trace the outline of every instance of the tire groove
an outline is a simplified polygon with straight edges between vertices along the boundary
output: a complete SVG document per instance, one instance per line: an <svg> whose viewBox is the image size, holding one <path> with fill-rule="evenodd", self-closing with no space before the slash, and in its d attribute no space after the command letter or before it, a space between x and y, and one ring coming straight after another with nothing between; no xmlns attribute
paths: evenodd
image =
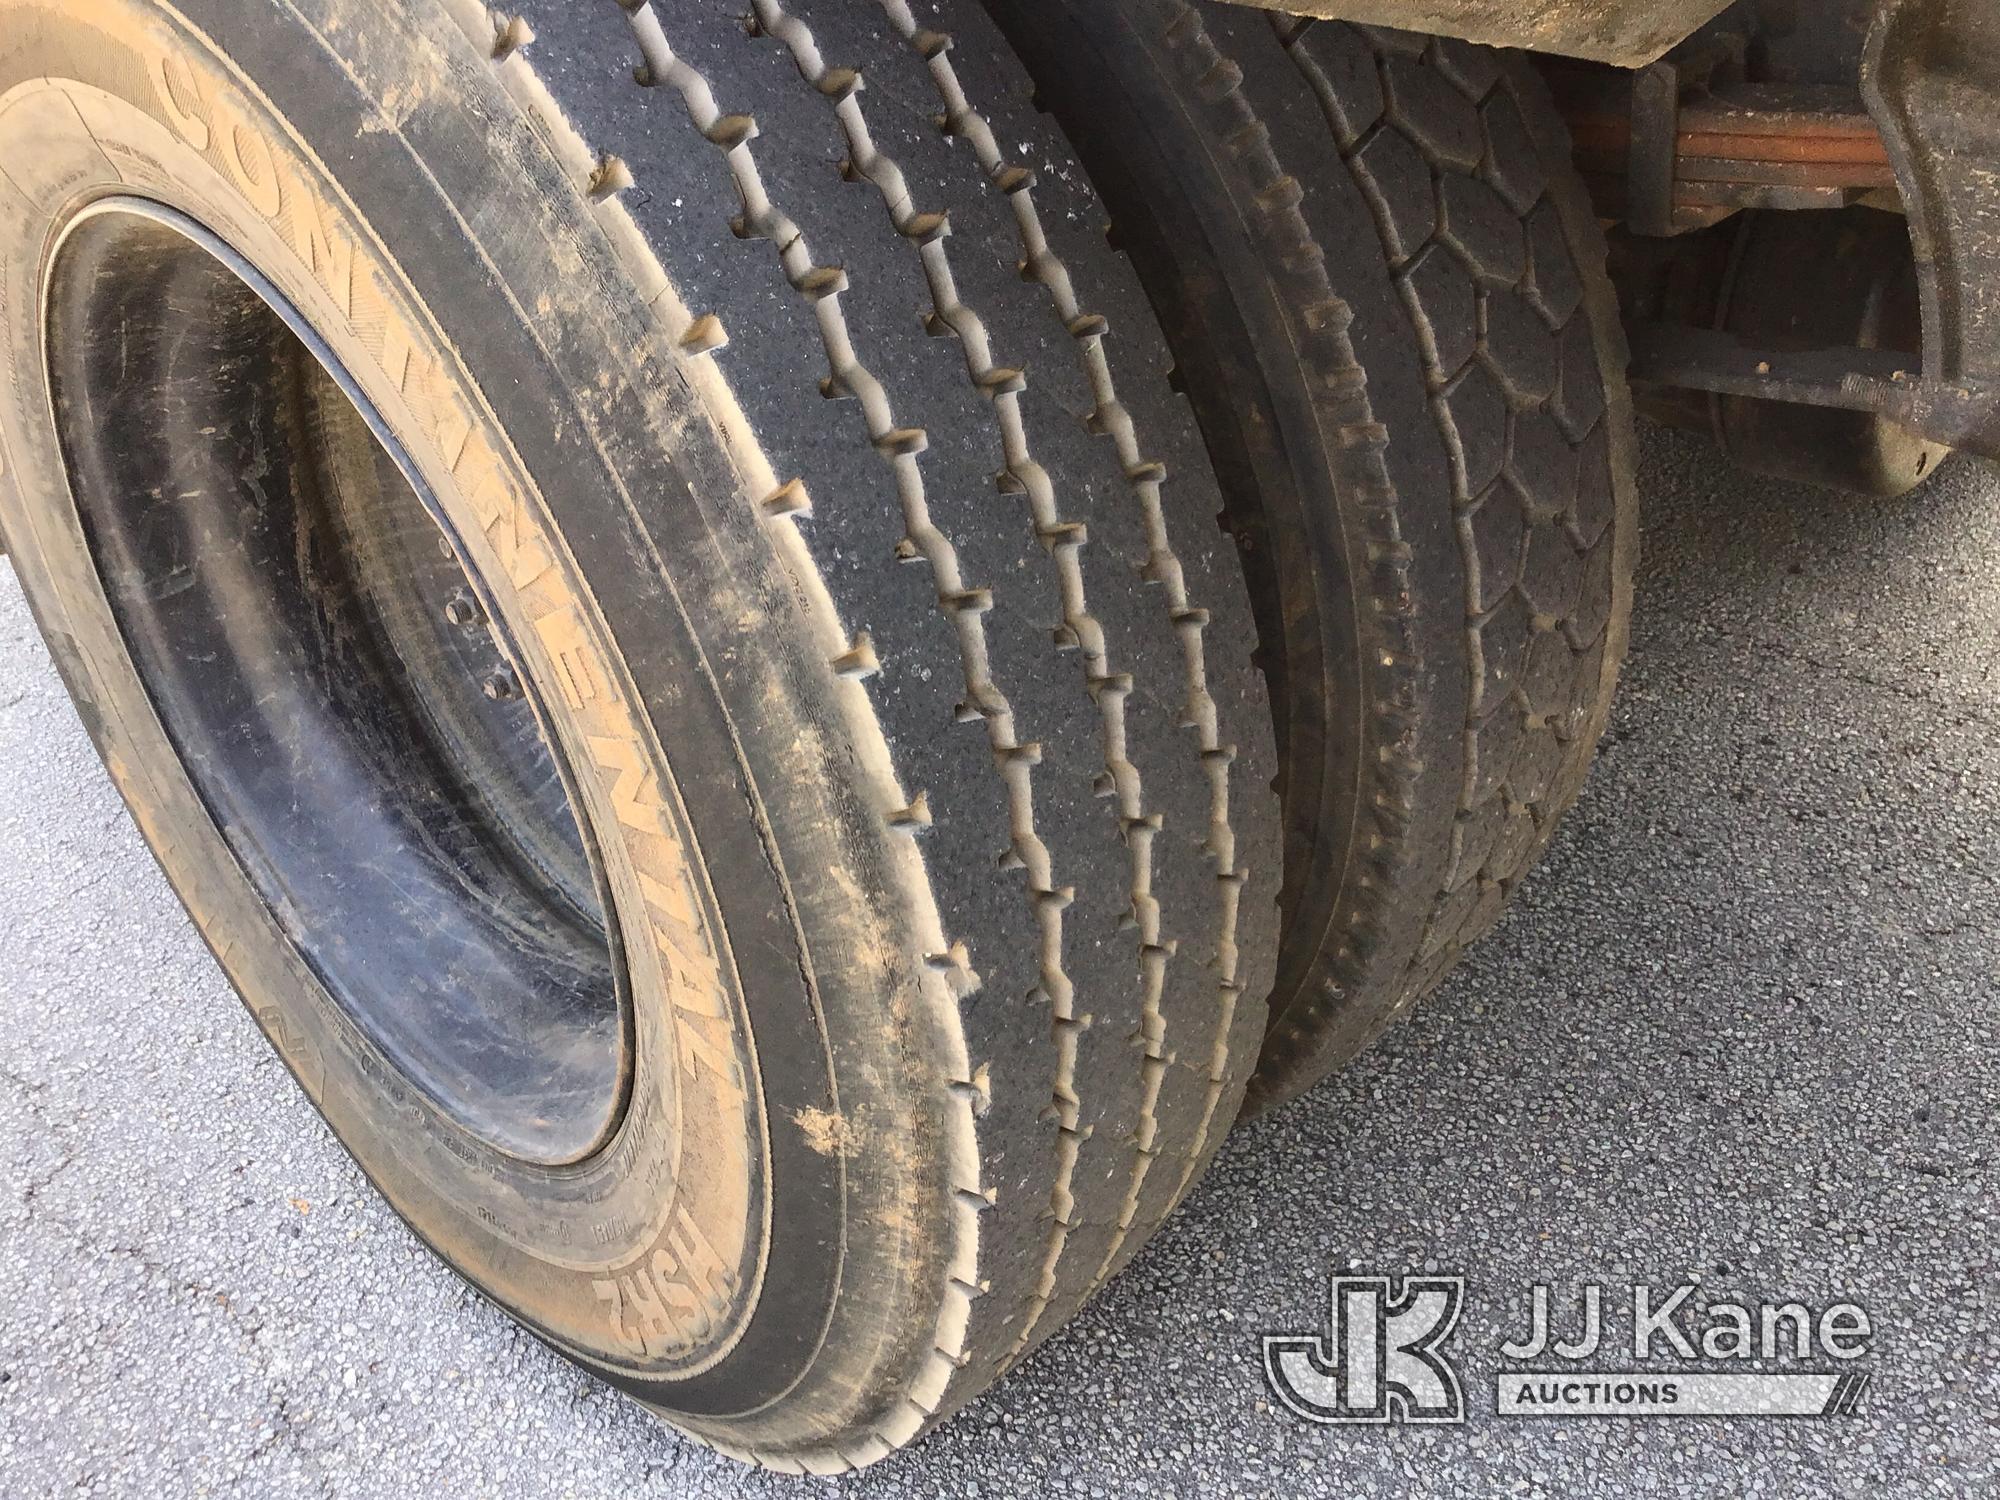
<svg viewBox="0 0 2000 1500"><path fill-rule="evenodd" d="M1149 8L1162 18L1165 44L1213 122L1209 130L1250 191L1252 229L1270 247L1272 263L1282 271L1300 320L1299 357L1316 373L1316 405L1330 436L1344 492L1363 505L1372 531L1371 553L1394 585L1380 592L1397 606L1375 617L1385 637L1379 651L1384 671L1404 669L1416 655L1407 635L1412 608L1406 576L1409 556L1397 514L1400 500L1386 464L1387 432L1373 414L1366 375L1348 335L1352 312L1334 288L1325 267L1325 255L1300 207L1303 189L1278 158L1268 128L1242 87L1242 70L1217 45L1196 8L1182 0L1159 0ZM1397 846L1392 825L1400 818L1416 773L1405 750L1383 757L1380 770L1387 789L1377 792L1372 816L1384 827L1374 846L1381 851ZM1273 1027L1264 1049L1308 1043L1314 1018L1298 1006L1272 1017ZM1382 693L1369 707L1387 726L1383 744L1398 747L1408 743L1400 725L1406 711L1395 697ZM1359 926L1339 936L1347 951L1367 938ZM1385 868L1376 879L1386 887L1392 876Z"/></svg>
<svg viewBox="0 0 2000 1500"><path fill-rule="evenodd" d="M1445 200L1445 181L1456 176L1484 182L1485 165L1469 170L1429 149L1397 98L1390 71L1394 65L1430 67L1441 42L1334 22L1281 23L1273 19L1272 30L1328 126L1329 143L1364 199L1404 317L1413 330L1427 326L1413 277L1417 264L1440 245L1439 209ZM1495 710L1489 702L1466 716L1455 835L1437 886L1422 897L1430 914L1407 966L1388 983L1389 1010L1374 1030L1428 989L1499 909L1545 845L1558 815L1578 791L1597 733L1575 724L1548 724L1563 750L1529 788L1510 769L1499 792L1510 815L1527 816L1536 831L1504 870L1481 864L1473 878L1481 894L1462 925L1439 937L1452 895L1467 883L1460 865L1465 831L1482 809L1478 731ZM1364 160L1370 145L1393 131L1426 163L1431 232L1401 256L1398 205ZM1381 114L1358 131L1348 130L1341 88L1317 55L1323 43L1342 32L1357 38L1373 62L1373 81L1381 97ZM1473 691L1481 678L1482 626L1501 612L1514 588L1482 610L1476 591L1482 565L1477 496L1461 502L1454 530L1467 581L1464 608ZM1471 468L1464 441L1445 408L1461 372L1442 368L1430 340L1416 339L1430 419L1459 475ZM1511 78L1496 66L1484 86L1470 86L1451 73L1469 57L1486 53L1466 45L1439 67L1449 88L1475 110L1503 92L1513 99ZM1285 1074L1280 1085L1288 1093L1316 1075L1298 1068L1312 1056L1310 1027L1267 1053L1264 1067ZM1565 627L1562 637L1573 653L1572 677L1591 676L1592 724L1601 727L1609 681L1598 682L1591 653L1595 639L1579 648ZM1500 702L1520 710L1531 731L1543 728L1537 708L1517 682ZM1544 186L1523 209L1507 208L1523 226L1552 193ZM1485 355L1490 339L1483 290L1475 354ZM1321 988L1329 1002L1339 997L1345 980L1337 968ZM1595 424L1569 445L1580 455L1597 431ZM1571 319L1595 316L1582 300L1570 313ZM1509 417L1506 461L1512 463L1512 421ZM1575 701L1574 683L1564 701Z"/></svg>
<svg viewBox="0 0 2000 1500"><path fill-rule="evenodd" d="M982 1156L976 1121L990 1099L989 1071L969 1061L956 999L978 985L961 943L951 943L938 934L926 964L934 973L922 986L932 996L957 1076L948 1087L958 1125L945 1153L961 1183L954 1188L953 1247L931 1353L894 1410L866 1442L798 1457L753 1451L683 1425L689 1437L741 1462L784 1472L837 1472L870 1463L914 1438L941 1408L952 1376L962 1367L971 1305L985 1290L974 1278L978 1262L978 1215L985 1205L976 1185ZM594 163L578 183L608 222L613 248L657 315L672 315L668 341L686 358L707 355L727 343L712 315L695 315L681 305L658 262L613 193L600 193L616 157L592 157L524 56L535 35L524 19L489 16L492 59L512 97L541 123L549 138ZM879 669L871 643L864 632L827 660L833 672L851 683L865 705L868 691L859 682ZM773 488L761 507L771 521L783 520L807 508L797 480ZM871 439L899 465L915 460L899 430L871 419ZM781 549L792 572L812 577L825 595L825 583L793 532ZM789 244L799 252L786 265L789 280L824 306L833 295L806 275L794 275L804 242L795 233ZM922 792L909 805L885 815L892 827L902 818L914 832L929 824ZM697 98L689 98L690 112L713 144L712 125L733 133L717 109L705 118ZM641 27L635 6L619 0L636 32ZM480 21L468 15L461 22L478 42ZM684 80L706 94L706 82L691 71ZM962 633L968 609L954 609ZM1019 764L1021 746L1002 759ZM797 503L776 503L796 491ZM660 59L670 54L661 35ZM616 191L631 186L628 172Z"/></svg>
<svg viewBox="0 0 2000 1500"><path fill-rule="evenodd" d="M996 1303L978 1306L993 1288L980 1277L1000 1274L984 1264L987 1237L999 1234L987 1215L997 1192L983 1181L988 1170L1001 1174L1011 1136L982 1139L989 1129L978 1122L993 1104L998 1055L989 1062L965 1055L973 1013L962 1004L981 983L965 944L918 924L923 996L959 1046L939 1048L941 1087L948 1095L947 1139L942 1143L947 1172L936 1187L947 1194L943 1286L927 1355L913 1334L905 1383L882 1386L868 1415L827 1436L764 1450L761 1439L746 1442L725 1423L689 1435L732 1458L786 1472L836 1473L876 1461L912 1439L1017 1357L1041 1330L1052 1327L1108 1273L1123 1246L1137 1244L1159 1215L1136 1212L1166 1129L1187 1130L1196 1098L1193 1082L1173 1100L1178 1113L1162 1116L1160 1083L1171 1065L1162 998L1173 943L1167 939L1155 875L1170 879L1174 904L1201 892L1198 847L1217 863L1223 908L1221 1025L1211 1065L1205 1072L1201 1125L1174 1193L1179 1198L1233 1111L1254 1051L1238 1036L1230 1047L1230 1025L1254 1021L1255 996L1240 1001L1235 944L1237 897L1246 872L1236 866L1236 836L1230 821L1230 762L1235 748L1221 739L1224 717L1209 689L1203 639L1210 617L1188 601L1182 560L1168 544L1160 491L1166 472L1138 443L1133 415L1112 391L1099 340L1105 322L1082 313L1068 287L1068 271L1045 245L1029 282L1055 275L1072 303L1068 329L1096 400L1094 430L1113 438L1124 483L1139 502L1143 521L1132 552L1145 555L1143 577L1161 588L1174 641L1144 642L1161 648L1153 659L1125 643L1134 604L1098 597L1101 618L1084 590L1087 537L1080 523L1064 515L1059 490L1070 472L1056 462L1061 440L1037 454L1029 448L1023 372L1001 364L993 348L996 325L965 304L947 247L944 215L924 216L911 198L902 168L882 153L854 147L871 139L861 110L859 73L796 57L802 78L830 102L848 142L855 176L867 178L882 195L896 229L915 244L937 322L960 338L967 377L1002 431L1002 493L1021 497L1051 561L1061 613L1057 649L1077 649L1096 713L1079 712L1072 764L1091 774L1092 738L1098 738L1105 777L1101 792L1112 797L1131 862L1127 886L1140 965L1138 997L1140 1078L1134 1081L1118 1063L1118 1108L1107 1117L1102 1103L1112 1088L1093 1098L1091 1085L1116 1041L1084 1048L1081 1056L1108 1053L1085 1074L1077 1044L1090 1018L1077 1012L1085 967L1082 958L1074 981L1064 967L1065 914L1071 891L1055 884L1056 866L1070 858L1062 821L1039 828L1036 815L1061 805L1063 788L1033 775L1040 747L1020 741L1016 710L998 684L987 642L993 596L974 573L995 574L993 561L973 569L974 533L960 532L964 555L933 516L931 502L944 503L945 439L926 460L927 434L900 415L913 397L901 384L891 396L892 363L864 363L855 343L876 337L855 320L873 316L872 302L853 302L843 315L846 273L840 266L817 264L806 232L775 203L799 186L784 173L791 162L781 151L793 138L772 128L779 146L758 147L756 118L727 111L716 92L737 75L698 50L677 53L667 36L687 18L656 0L618 0L626 28L639 50L638 85L666 90L725 163L742 212L731 224L740 237L770 239L789 288L807 308L827 362L821 394L854 398L872 448L893 474L905 534L895 555L929 567L937 611L950 623L965 681L961 720L982 722L1004 796L988 793L993 831L1009 841L1000 867L1026 870L1032 926L1015 952L1037 967L1042 981L1032 995L1050 1006L1053 1064L1052 1150L1037 1149L1038 1170L1057 1172L1048 1207L1070 1251L1061 1278L1045 1255L1048 1280L1035 1280L1035 1254L1044 1251L1040 1230L1020 1236L1021 1256L1007 1272L1007 1286L1024 1291L1032 1279L1038 1301L1016 1337L1012 1318L996 1322ZM642 231L633 215L647 211L651 195L635 191L633 165L648 179L642 147L626 144L632 166L615 154L594 152L568 124L562 108L530 67L535 33L525 19L499 16L467 0L445 0L467 23L468 36L488 51L509 92L538 122L538 132L549 138L577 191L585 197L658 324L645 334L664 339L670 364L709 395L729 396L727 362L708 357L728 347L730 330L746 337L752 330L734 325L742 310L725 295L710 311L684 307L653 246L678 243L672 235L662 242L651 219ZM844 626L833 588L792 520L812 514L805 479L768 476L754 463L745 468L745 493L763 531L788 567L805 569L804 587L828 605L816 629L841 636L823 654L844 701L873 723L879 674L892 647L881 620L866 620L875 633ZM927 858L919 836L932 824L931 799L920 784L905 786L893 761L886 761L892 782L883 824L897 836L888 839L920 884L927 884L936 845ZM1131 676L1115 667L1153 665L1171 709L1176 685L1176 656L1184 683L1182 724L1195 730L1198 776L1189 777L1187 763L1147 760L1144 781L1136 757L1163 755L1168 733L1149 692L1127 702L1135 690ZM1112 1242L1091 1281L1080 1280L1084 1257L1066 1237L1073 1224L1088 1224L1093 1244L1110 1223L1088 1204L1106 1199L1115 1185L1127 1189ZM1077 1167L1079 1148L1091 1132L1082 1119L1115 1117L1121 1130L1132 1129L1133 1166L1123 1180L1117 1177L1110 1130L1083 1158L1089 1165L1087 1194ZM810 32L783 33L797 18L781 0L752 0L757 23L789 45L807 43ZM1052 1065L1045 1059L1032 1069L1013 1069L1000 1104L1015 1109ZM573 92L580 86L575 61L595 62L572 43L554 56L550 80ZM759 440L740 412L726 427L732 460L759 456ZM1156 842L1163 818L1147 797L1167 799L1185 832L1173 845L1174 865ZM1256 712L1220 657L1218 687L1231 711ZM1121 863L1109 826L1091 864L1114 879ZM1199 1004L1202 989L1184 980L1174 988L1173 1016ZM1050 356L1052 330L1035 355L1040 367L1068 371L1066 356ZM940 799L941 836L963 841L963 831ZM1035 702L1009 664L1009 682L1020 694L1019 714L1031 713ZM1252 796L1243 812L1261 833L1266 804ZM1006 1055L1007 1063L1043 1058L1045 1042L1038 1036L1032 1049ZM544 33L562 29L556 12L536 12ZM1234 624L1226 592L1217 601L1222 629ZM956 270L970 277L985 265L960 258ZM1126 523L1122 509L1104 535L1115 538ZM879 277L856 270L856 279L875 292ZM1208 564L1199 550L1188 555L1199 576ZM865 466L871 461L854 446L848 462ZM1113 885L1106 911L1116 913L1120 887ZM758 103L759 112L785 109L783 101ZM991 649L1001 651L1012 638L995 634ZM727 33L712 37L692 33L726 49ZM1040 1196L1013 1188L1018 1203ZM1089 580L1100 591L1112 581L1098 576ZM1253 733L1246 754L1260 753ZM896 514L880 505L875 516Z"/></svg>
<svg viewBox="0 0 2000 1500"><path fill-rule="evenodd" d="M936 321L958 337L968 378L992 408L1002 439L1004 468L997 479L1001 490L1025 497L1038 536L1057 569L1064 625L1085 663L1086 685L1102 719L1103 761L1131 860L1129 907L1135 924L1142 985L1140 1030L1144 1087L1139 1132L1143 1150L1152 1141L1166 1026L1160 1003L1171 947L1163 940L1160 903L1153 893L1153 845L1162 817L1147 811L1139 769L1126 754L1125 702L1133 681L1113 668L1103 625L1088 609L1081 555L1088 542L1083 524L1063 519L1049 472L1032 456L1020 401L1028 372L997 363L987 323L959 294L947 247L949 225L944 214L919 211L900 167L874 141L859 97L865 84L855 69L828 66L807 25L774 0L752 0L759 26L788 46L803 77L832 101L848 151L845 172L874 184L898 233L916 243ZM1070 1188L1078 1156L1081 1102L1074 1041L1059 1043L1059 1070L1050 1090L1058 1126L1057 1177L1050 1191L1051 1236L1035 1298L1007 1357L1026 1349L1056 1291L1058 1268L1075 1214ZM1054 1015L1057 1024L1076 1020L1073 1006Z"/></svg>
<svg viewBox="0 0 2000 1500"><path fill-rule="evenodd" d="M1245 873L1237 866L1228 808L1233 748L1221 744L1217 708L1208 690L1203 635L1208 615L1189 600L1183 565L1173 549L1159 492L1165 467L1147 458L1130 412L1118 395L1102 342L1109 332L1109 320L1083 308L1065 263L1050 245L1035 204L1033 172L1009 163L988 120L972 105L950 59L950 35L921 27L905 0L880 0L893 28L925 59L945 107L943 123L950 132L970 142L989 185L1008 199L1022 251L1022 274L1042 285L1075 344L1094 402L1092 428L1113 440L1130 491L1144 518L1149 550L1143 576L1164 588L1169 617L1180 637L1188 686L1182 717L1194 729L1211 788L1209 849L1221 887L1216 1026L1205 1076L1203 1109L1168 1205L1182 1197L1204 1157L1229 1080L1229 1041L1240 991L1235 927ZM1158 1004L1164 977L1149 973L1141 1033L1145 1094L1126 1193L1113 1235L1091 1280L1100 1281L1110 1273L1138 1218L1144 1187L1156 1158L1157 1102L1168 1065L1166 1019ZM1068 1232L1067 1213L1058 1212L1036 1305L1014 1348L1024 1350L1053 1299ZM1163 967L1166 954L1156 935L1147 940L1148 969ZM1133 825L1149 841L1157 829Z"/></svg>

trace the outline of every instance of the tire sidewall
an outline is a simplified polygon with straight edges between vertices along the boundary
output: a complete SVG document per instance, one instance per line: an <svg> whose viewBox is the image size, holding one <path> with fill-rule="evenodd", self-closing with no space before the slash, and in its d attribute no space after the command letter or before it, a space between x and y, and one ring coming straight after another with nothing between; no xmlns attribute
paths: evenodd
<svg viewBox="0 0 2000 1500"><path fill-rule="evenodd" d="M3 250L10 385L0 406L0 519L45 636L125 799L231 980L338 1135L412 1228L483 1291L575 1358L676 1413L730 1413L769 1401L816 1365L845 1273L864 1272L840 1319L873 1317L928 1270L916 1255L897 1278L876 1273L926 1212L920 1185L937 1172L916 1145L897 1164L813 1146L794 1121L806 1111L832 1111L866 1077L873 1108L919 1143L927 1038L879 1025L882 1003L919 986L875 823L839 768L857 754L830 734L824 662L788 656L766 613L808 607L735 514L741 480L719 465L686 473L661 434L691 414L632 388L614 361L591 392L563 356L609 351L608 323L644 314L564 181L520 125L503 152L477 132L509 130L503 99L472 73L480 59L436 26L371 3L365 44L336 83L323 37L287 5L206 18L233 62L192 23L138 0L88 0L61 10L17 5L16 46L0 48L0 97L24 75L68 77L91 87L45 105L77 111L80 129L56 132L27 192L31 210ZM122 186L182 209L249 254L332 342L402 436L460 533L486 535L499 484L512 508L496 532L541 534L578 605L579 651L622 705L632 748L588 796L591 825L616 832L635 798L694 850L690 905L709 914L718 984L693 1016L663 972L677 955L634 961L652 923L635 867L614 878L639 1021L633 1104L617 1139L580 1172L525 1171L485 1153L398 1083L299 957L246 882L184 773L120 642L69 496L40 378L37 275L51 230L83 200ZM302 209L371 269L435 382L406 399L377 331L355 326L330 290ZM456 146L458 162L490 160L493 197L477 231L426 166ZM744 1100L740 1132L724 1128L733 1084ZM390 260L373 225L396 225L400 258ZM434 420L440 408L463 413L470 437ZM555 655L539 644L535 674L557 677ZM666 1187L708 1189L693 1212ZM648 515L634 515L634 473L643 472ZM585 750L604 724L570 723ZM466 462L482 443L494 466Z"/></svg>

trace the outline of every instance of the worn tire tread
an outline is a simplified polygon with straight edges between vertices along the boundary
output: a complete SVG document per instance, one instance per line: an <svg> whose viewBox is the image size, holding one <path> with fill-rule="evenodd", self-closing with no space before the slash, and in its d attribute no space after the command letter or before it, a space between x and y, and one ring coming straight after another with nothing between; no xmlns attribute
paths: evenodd
<svg viewBox="0 0 2000 1500"><path fill-rule="evenodd" d="M1061 136L1030 108L1018 66L973 6L843 5L751 0L743 13L607 0L590 8L534 2L493 18L496 64L521 74L516 98L545 98L546 128L589 140L585 188L642 258L655 255L699 314L678 336L681 352L729 363L789 332L824 358L813 367L767 354L735 385L749 421L796 478L766 500L767 524L795 528L852 638L834 668L864 684L910 798L889 820L917 838L951 939L930 961L955 1000L969 1067L947 1085L971 1119L975 1150L951 1187L958 1236L930 1350L899 1389L877 1392L872 1423L793 1443L741 1442L724 1423L689 1424L704 1442L771 1468L831 1472L869 1462L927 1430L1054 1331L1141 1245L1208 1162L1237 1111L1262 1033L1276 923L1277 855L1268 718L1240 576L1216 518L1222 503L1181 401L1157 378L1164 348L1132 271L1103 239L1060 227L1103 215L1077 171L1022 178L998 142L1032 142L1036 164L1069 161ZM936 120L896 106L922 92L936 105ZM868 77L893 79L877 105Z"/></svg>

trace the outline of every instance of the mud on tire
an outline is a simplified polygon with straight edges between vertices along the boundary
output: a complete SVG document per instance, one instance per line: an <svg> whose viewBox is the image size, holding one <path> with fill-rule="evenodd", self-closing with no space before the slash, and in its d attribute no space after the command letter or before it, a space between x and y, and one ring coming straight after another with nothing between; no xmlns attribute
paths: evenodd
<svg viewBox="0 0 2000 1500"><path fill-rule="evenodd" d="M1249 607L1214 483L1136 276L1102 236L1103 211L987 18L972 5L538 3L500 14L464 0L0 0L0 332L20 381L0 395L0 525L56 659L125 798L224 968L344 1144L429 1245L550 1344L722 1450L782 1469L841 1470L902 1445L1015 1363L1133 1254L1198 1175L1234 1117L1263 1032L1279 878L1273 753ZM292 667L377 671L341 622L430 641L387 585L344 591L230 558L326 559L406 485L423 500L351 566L467 580L446 606L453 631L492 630L486 697L553 745L579 829L568 907L601 902L598 960L617 966L617 1002L578 1041L613 1048L619 1102L597 1136L501 1116L517 1088L467 1093L449 1041L396 1029L429 1006L557 1068L451 977L461 949L425 957L411 932L467 931L443 842L424 846L423 896L384 894L343 938L306 899L324 833L400 807L514 892L569 858L551 841L501 860L423 785L336 797L326 776L404 765L404 734L355 739ZM166 289L218 309L210 367L171 338L138 340L147 378L97 384L93 351ZM242 775L179 748L213 733L218 683L283 688L300 716L242 722L273 750ZM89 437L110 421L158 423L158 494L211 497L121 510L133 459ZM214 660L187 655L202 600L236 612ZM355 999L413 951L405 1009ZM205 377L254 367L273 378L225 392ZM561 914L519 903L507 941ZM74 293L44 320L48 264ZM368 712L404 692L392 671Z"/></svg>

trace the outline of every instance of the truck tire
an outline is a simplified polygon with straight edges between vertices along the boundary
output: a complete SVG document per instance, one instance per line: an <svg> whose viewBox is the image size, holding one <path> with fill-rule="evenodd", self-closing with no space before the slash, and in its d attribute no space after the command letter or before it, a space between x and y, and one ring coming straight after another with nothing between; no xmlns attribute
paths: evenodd
<svg viewBox="0 0 2000 1500"><path fill-rule="evenodd" d="M1103 213L988 19L972 5L822 4L535 3L505 15L455 0L0 0L0 523L41 628L108 768L218 961L337 1136L424 1242L553 1348L724 1452L783 1470L841 1471L908 1443L1056 1329L1137 1249L1201 1171L1234 1116L1262 1034L1280 883L1274 755L1250 609L1211 473L1134 273L1093 230Z"/></svg>
<svg viewBox="0 0 2000 1500"><path fill-rule="evenodd" d="M1218 471L1259 612L1260 654L1277 717L1286 836L1282 947L1267 1039L1249 1098L1253 1109L1292 1097L1365 1046L1492 925L1583 784L1625 646L1637 536L1623 342L1599 231L1569 160L1568 137L1536 73L1519 57L1423 36L1169 0L986 0L1036 77L1039 101L1070 131L1153 300Z"/></svg>

